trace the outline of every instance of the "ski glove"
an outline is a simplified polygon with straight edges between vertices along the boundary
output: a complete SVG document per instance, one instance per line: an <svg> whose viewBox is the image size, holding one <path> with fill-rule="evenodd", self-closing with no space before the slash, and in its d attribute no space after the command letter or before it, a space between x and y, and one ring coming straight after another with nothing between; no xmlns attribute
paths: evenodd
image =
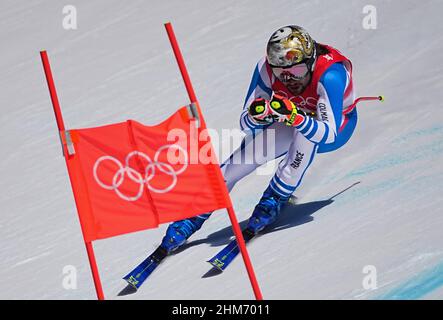
<svg viewBox="0 0 443 320"><path fill-rule="evenodd" d="M270 107L269 101L265 99L261 98L258 98L253 101L248 108L248 113L250 117L257 124L261 125L265 125L270 124L274 122L273 113Z"/></svg>
<svg viewBox="0 0 443 320"><path fill-rule="evenodd" d="M289 126L293 126L296 121L299 112L295 104L290 100L278 95L274 94L269 102L268 100L261 98L255 99L251 104L248 109L248 113L255 123L262 125L270 124L274 122L283 122Z"/></svg>
<svg viewBox="0 0 443 320"><path fill-rule="evenodd" d="M293 126L298 114L298 110L296 106L293 102L288 99L284 98L281 96L274 94L270 102L270 107L272 111L274 120L278 122L283 122L289 126Z"/></svg>

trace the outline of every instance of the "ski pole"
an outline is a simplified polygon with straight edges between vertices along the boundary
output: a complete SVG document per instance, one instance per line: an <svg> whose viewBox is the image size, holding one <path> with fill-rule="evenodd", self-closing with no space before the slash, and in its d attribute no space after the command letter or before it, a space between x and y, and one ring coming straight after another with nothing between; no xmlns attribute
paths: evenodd
<svg viewBox="0 0 443 320"><path fill-rule="evenodd" d="M381 96L370 96L360 97L355 100L353 104L343 111L343 114L346 114L350 112L355 108L357 104L363 101L373 101L378 100L376 101L384 102L385 100L385 96L383 95L379 95Z"/></svg>

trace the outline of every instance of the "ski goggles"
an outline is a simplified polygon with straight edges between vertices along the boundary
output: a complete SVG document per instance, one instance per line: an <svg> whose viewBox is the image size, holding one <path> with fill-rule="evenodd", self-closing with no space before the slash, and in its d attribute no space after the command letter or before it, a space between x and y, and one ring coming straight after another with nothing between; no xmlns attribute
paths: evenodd
<svg viewBox="0 0 443 320"><path fill-rule="evenodd" d="M307 64L308 63L302 63L291 66L283 68L281 67L272 67L272 70L274 74L280 81L284 82L288 82L291 80L300 80L304 78L309 72L309 68Z"/></svg>

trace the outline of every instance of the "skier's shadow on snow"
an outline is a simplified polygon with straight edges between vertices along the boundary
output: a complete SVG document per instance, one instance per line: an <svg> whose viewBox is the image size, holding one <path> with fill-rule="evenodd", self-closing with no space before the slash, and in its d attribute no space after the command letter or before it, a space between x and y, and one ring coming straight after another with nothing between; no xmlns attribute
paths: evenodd
<svg viewBox="0 0 443 320"><path fill-rule="evenodd" d="M359 181L350 186L331 197L329 199L298 204L288 204L283 208L277 221L259 233L262 235L295 227L308 223L314 220L313 214L334 202L334 198L350 189L361 182ZM230 240L233 235L232 226L228 226L211 234L210 234L205 238L188 242L178 249L174 254L181 252L191 247L206 243L214 247L226 245ZM248 219L239 222L242 229L246 227Z"/></svg>
<svg viewBox="0 0 443 320"><path fill-rule="evenodd" d="M313 214L318 211L334 202L334 196L326 200L322 200L299 204L288 204L283 208L277 221L268 227L259 234L262 235L283 230L301 225L310 222L314 220ZM206 243L214 247L226 245L231 239L233 235L232 226L228 226L211 234L210 234L205 238L187 242L171 254L174 255L183 251L191 247ZM216 276L223 272L215 268L211 268L208 272L203 275L202 278L208 278ZM118 294L120 296L129 295L134 293L137 291L129 285ZM246 227L248 220L247 219L239 223L242 229Z"/></svg>

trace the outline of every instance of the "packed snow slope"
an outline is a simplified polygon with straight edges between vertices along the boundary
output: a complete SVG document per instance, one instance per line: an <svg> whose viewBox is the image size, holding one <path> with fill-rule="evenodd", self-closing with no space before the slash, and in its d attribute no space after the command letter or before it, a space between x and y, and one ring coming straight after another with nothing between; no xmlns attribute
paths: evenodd
<svg viewBox="0 0 443 320"><path fill-rule="evenodd" d="M296 192L300 204L284 211L279 221L248 247L265 298L270 299L439 299L443 298L443 216L442 211L443 146L442 75L443 27L440 20L443 2L438 0L372 1L377 10L377 30L365 30L362 25L366 1L276 1L119 1L115 0L69 1L77 8L78 30L63 30L63 1L37 0L33 1L1 0L0 5L0 38L2 45L0 64L0 178L0 299L95 299L95 294L77 215L39 55L40 49L48 50L67 128L78 128L96 126L132 119L148 124L158 123L189 101L162 23L172 21L209 128L217 129L238 128L238 120L255 63L263 56L268 38L275 29L286 24L301 24L319 41L337 47L353 61L355 84L360 95L386 95L386 103L366 103L359 106L359 125L350 142L337 152L319 155L305 177L303 185ZM237 259L224 274L208 277L209 265L205 262L227 243L232 234L227 215L221 210L211 218L182 251L166 260L136 294L122 297L117 295L126 284L120 279L159 244L166 227L94 242L106 297L110 299L253 299L253 294L241 259ZM239 183L231 194L240 221L247 220L271 176L252 174ZM77 290L65 290L63 269L68 264L77 268ZM365 266L375 266L377 273L377 290L363 288Z"/></svg>

